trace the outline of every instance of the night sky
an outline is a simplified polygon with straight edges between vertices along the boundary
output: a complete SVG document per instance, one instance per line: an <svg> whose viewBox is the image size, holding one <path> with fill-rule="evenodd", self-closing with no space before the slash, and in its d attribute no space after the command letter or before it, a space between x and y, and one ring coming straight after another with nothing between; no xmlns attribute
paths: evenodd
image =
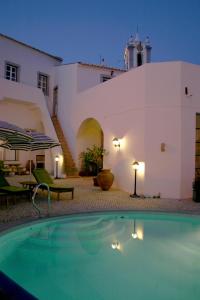
<svg viewBox="0 0 200 300"><path fill-rule="evenodd" d="M146 36L149 36L152 44L152 61L171 61L180 60L200 64L200 0L118 0L40 0L0 0L0 32L35 47L52 54L62 57L65 63L80 61L91 63L100 63L100 57L105 59L105 64L110 66L123 67L123 55L125 46L127 41L130 36L135 34L138 25L140 38L143 40Z"/></svg>

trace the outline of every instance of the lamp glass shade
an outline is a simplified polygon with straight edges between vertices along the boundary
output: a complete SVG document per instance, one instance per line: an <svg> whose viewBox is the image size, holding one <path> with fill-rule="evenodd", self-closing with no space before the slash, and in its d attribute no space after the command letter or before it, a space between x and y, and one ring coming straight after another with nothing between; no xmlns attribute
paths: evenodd
<svg viewBox="0 0 200 300"><path fill-rule="evenodd" d="M55 158L55 161L59 161L59 157L57 155Z"/></svg>
<svg viewBox="0 0 200 300"><path fill-rule="evenodd" d="M138 170L139 168L139 163L136 161L132 163L132 166L134 170Z"/></svg>
<svg viewBox="0 0 200 300"><path fill-rule="evenodd" d="M112 141L114 146L116 147L120 147L120 140L118 138L114 138Z"/></svg>

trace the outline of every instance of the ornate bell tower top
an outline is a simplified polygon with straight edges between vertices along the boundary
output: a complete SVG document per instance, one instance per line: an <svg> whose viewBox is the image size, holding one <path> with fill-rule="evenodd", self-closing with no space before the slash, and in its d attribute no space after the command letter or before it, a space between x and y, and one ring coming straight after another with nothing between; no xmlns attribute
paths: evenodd
<svg viewBox="0 0 200 300"><path fill-rule="evenodd" d="M127 70L140 66L145 63L149 63L151 60L151 48L149 37L146 37L146 38L143 42L140 40L138 32L137 32L135 36L135 39L132 35L129 39L126 46L124 55L125 67Z"/></svg>

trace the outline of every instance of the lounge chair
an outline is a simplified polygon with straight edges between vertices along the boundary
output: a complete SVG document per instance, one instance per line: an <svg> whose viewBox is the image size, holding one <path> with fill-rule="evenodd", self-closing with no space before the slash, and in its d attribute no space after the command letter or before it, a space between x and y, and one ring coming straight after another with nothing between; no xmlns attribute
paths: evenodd
<svg viewBox="0 0 200 300"><path fill-rule="evenodd" d="M0 174L0 192L5 193L9 195L13 195L15 200L17 195L21 195L23 194L31 196L30 195L30 191L29 189L16 186L10 185L6 179L3 174Z"/></svg>
<svg viewBox="0 0 200 300"><path fill-rule="evenodd" d="M44 183L48 184L50 191L53 192L57 193L57 200L59 200L60 194L60 193L71 192L72 194L72 200L74 196L74 187L68 187L63 185L59 185L54 183L53 180L49 174L46 169L40 168L35 168L32 173L38 183ZM41 186L42 189L45 187Z"/></svg>

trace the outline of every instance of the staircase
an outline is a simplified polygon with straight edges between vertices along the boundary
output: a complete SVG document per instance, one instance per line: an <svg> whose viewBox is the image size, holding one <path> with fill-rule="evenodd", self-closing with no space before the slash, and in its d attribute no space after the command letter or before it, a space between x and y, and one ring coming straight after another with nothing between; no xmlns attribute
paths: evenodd
<svg viewBox="0 0 200 300"><path fill-rule="evenodd" d="M57 117L55 116L51 116L52 120L59 142L60 142L63 153L64 165L65 173L69 176L75 177L79 175L78 174L75 164L75 163L73 159L66 140L61 126Z"/></svg>

